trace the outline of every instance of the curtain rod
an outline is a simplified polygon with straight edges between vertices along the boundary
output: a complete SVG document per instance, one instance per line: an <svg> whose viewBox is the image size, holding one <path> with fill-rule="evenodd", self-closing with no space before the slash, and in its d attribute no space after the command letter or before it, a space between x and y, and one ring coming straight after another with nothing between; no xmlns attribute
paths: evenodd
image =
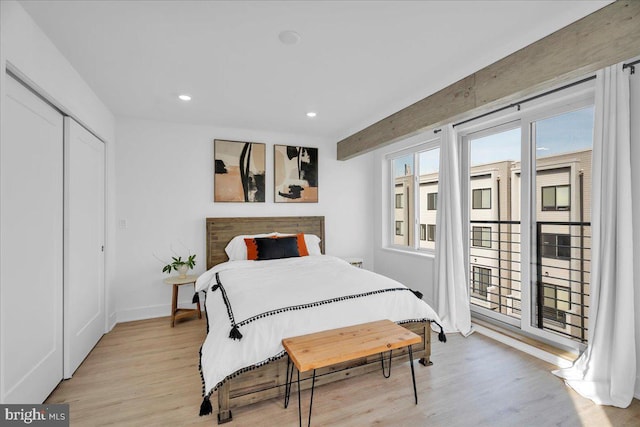
<svg viewBox="0 0 640 427"><path fill-rule="evenodd" d="M545 92L522 100L518 102L512 103L506 106L493 110L483 114L470 118L457 123L453 124L453 127L455 127L487 116L510 108L517 107L518 110L520 110L520 105L562 90L587 82L596 78L597 76L593 75L586 78Z"/></svg>
<svg viewBox="0 0 640 427"><path fill-rule="evenodd" d="M628 68L630 68L631 69L630 74L634 74L635 72L635 65L639 63L640 63L640 59L629 63L623 64L623 69Z"/></svg>

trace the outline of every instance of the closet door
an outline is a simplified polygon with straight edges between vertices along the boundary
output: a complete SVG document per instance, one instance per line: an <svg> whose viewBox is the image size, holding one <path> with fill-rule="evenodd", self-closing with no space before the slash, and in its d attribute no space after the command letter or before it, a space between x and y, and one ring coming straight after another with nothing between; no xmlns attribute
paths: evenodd
<svg viewBox="0 0 640 427"><path fill-rule="evenodd" d="M63 377L63 116L7 74L0 154L0 299L0 403L42 403Z"/></svg>
<svg viewBox="0 0 640 427"><path fill-rule="evenodd" d="M65 117L65 276L64 297L65 310L64 323L65 336L64 378L70 378L74 372L102 336L105 328L104 250L105 168L105 148L103 143L71 118Z"/></svg>

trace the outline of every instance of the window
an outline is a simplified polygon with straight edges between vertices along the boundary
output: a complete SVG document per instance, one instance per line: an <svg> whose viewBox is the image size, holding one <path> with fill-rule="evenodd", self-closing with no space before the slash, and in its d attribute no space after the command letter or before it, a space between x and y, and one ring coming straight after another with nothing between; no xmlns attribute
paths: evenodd
<svg viewBox="0 0 640 427"><path fill-rule="evenodd" d="M491 243L491 231L492 231L491 227L473 226L472 229L472 246L477 247L491 248L492 244Z"/></svg>
<svg viewBox="0 0 640 427"><path fill-rule="evenodd" d="M571 259L571 246L570 235L566 234L542 233L541 236L542 241L541 244L541 253L542 257L569 260Z"/></svg>
<svg viewBox="0 0 640 427"><path fill-rule="evenodd" d="M566 314L570 309L570 293L569 288L545 283L543 286L544 297L543 306L543 318L559 323L564 326L566 323Z"/></svg>
<svg viewBox="0 0 640 427"><path fill-rule="evenodd" d="M472 292L477 295L484 297L488 296L487 295L487 290L490 285L491 287L491 279L492 273L491 269L481 267L473 266L472 273Z"/></svg>
<svg viewBox="0 0 640 427"><path fill-rule="evenodd" d="M472 192L472 209L491 209L491 188L484 188L482 189L474 189Z"/></svg>
<svg viewBox="0 0 640 427"><path fill-rule="evenodd" d="M401 221L396 221L395 224L395 234L398 236L402 236L404 235L403 230L403 222Z"/></svg>
<svg viewBox="0 0 640 427"><path fill-rule="evenodd" d="M391 205L390 240L391 245L407 250L435 250L435 232L432 226L436 224L439 163L439 138L387 156L389 162L391 175Z"/></svg>
<svg viewBox="0 0 640 427"><path fill-rule="evenodd" d="M457 129L461 139L462 163L466 168L462 185L465 195L469 289L472 311L558 344L576 348L587 341L590 285L591 221L592 144L594 124L593 85L587 82L562 93L539 97L530 103L524 103L519 111L498 112L492 117L460 125ZM495 289L496 298L481 299L487 281L487 271L478 268L492 269L491 289ZM482 227L491 227L492 250L487 250L487 230ZM487 296L494 296L492 291L487 291Z"/></svg>
<svg viewBox="0 0 640 427"><path fill-rule="evenodd" d="M432 224L428 224L427 227L427 241L435 242L436 226L437 225Z"/></svg>
<svg viewBox="0 0 640 427"><path fill-rule="evenodd" d="M563 185L561 186L552 186L542 187L542 211L565 211L570 210L570 185Z"/></svg>
<svg viewBox="0 0 640 427"><path fill-rule="evenodd" d="M437 210L437 197L438 193L428 193L427 196L427 210Z"/></svg>
<svg viewBox="0 0 640 427"><path fill-rule="evenodd" d="M400 193L399 193L395 195L395 207L396 209L400 209L403 208L402 198L402 194Z"/></svg>

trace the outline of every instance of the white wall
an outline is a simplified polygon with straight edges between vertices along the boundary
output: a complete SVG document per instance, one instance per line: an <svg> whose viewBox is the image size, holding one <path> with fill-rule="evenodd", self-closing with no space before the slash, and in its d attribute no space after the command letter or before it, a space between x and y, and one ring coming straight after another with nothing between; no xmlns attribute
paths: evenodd
<svg viewBox="0 0 640 427"><path fill-rule="evenodd" d="M0 125L4 118L2 114L5 95L5 68L9 68L41 95L65 113L71 115L105 141L107 154L107 216L106 263L105 277L107 290L106 300L109 329L115 323L115 300L111 284L114 254L112 217L114 213L114 188L112 182L114 167L115 119L109 110L95 94L82 78L25 11L20 4L12 0L1 0L0 5L0 99Z"/></svg>
<svg viewBox="0 0 640 427"><path fill-rule="evenodd" d="M373 187L370 182L372 155L367 155L343 162L337 161L335 141L275 133L169 123L118 117L117 124L118 151L116 160L117 188L117 270L116 274L118 321L123 321L169 315L172 289L161 280L167 276L160 272L163 265L153 255L169 261L172 247L181 254L186 254L185 245L197 254L195 274L203 272L205 267L205 217L325 215L326 251L330 255L363 257L366 269L373 264L373 220L370 212ZM214 138L267 143L267 160L266 203L213 203L213 142ZM319 203L293 204L273 203L273 144L301 145L319 148ZM192 293L184 289L179 298L183 303L190 303Z"/></svg>
<svg viewBox="0 0 640 427"><path fill-rule="evenodd" d="M640 399L640 166L640 126L640 64L637 64L635 74L630 77L631 107L631 148L632 180L633 184L632 189L633 217L634 265L635 301L636 353L637 360L635 397Z"/></svg>
<svg viewBox="0 0 640 427"><path fill-rule="evenodd" d="M375 272L379 273L397 280L413 290L417 290L423 293L425 301L434 307L434 256L424 252L418 253L385 248L387 247L390 234L389 227L391 223L390 210L382 208L390 205L389 171L388 162L385 158L387 154L401 150L432 140L436 137L431 131L382 148L373 152L373 174L374 196L370 208L374 218L374 260Z"/></svg>

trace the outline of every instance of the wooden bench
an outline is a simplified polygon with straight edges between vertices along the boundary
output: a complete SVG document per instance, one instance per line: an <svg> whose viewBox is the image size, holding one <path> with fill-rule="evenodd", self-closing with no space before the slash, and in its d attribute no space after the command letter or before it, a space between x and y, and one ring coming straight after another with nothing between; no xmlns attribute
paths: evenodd
<svg viewBox="0 0 640 427"><path fill-rule="evenodd" d="M310 425L316 372L317 369L343 362L380 353L383 374L387 379L390 374L391 364L391 353L389 360L389 374L385 374L383 352L408 347L415 401L417 405L417 395L413 362L413 355L411 345L421 343L420 336L389 320L381 320L372 322L284 339L282 343L288 355L287 378L285 392L285 409L288 405L293 377L293 366L297 368L298 402L299 421L300 427L302 418L300 404L300 373L313 370L308 425Z"/></svg>

